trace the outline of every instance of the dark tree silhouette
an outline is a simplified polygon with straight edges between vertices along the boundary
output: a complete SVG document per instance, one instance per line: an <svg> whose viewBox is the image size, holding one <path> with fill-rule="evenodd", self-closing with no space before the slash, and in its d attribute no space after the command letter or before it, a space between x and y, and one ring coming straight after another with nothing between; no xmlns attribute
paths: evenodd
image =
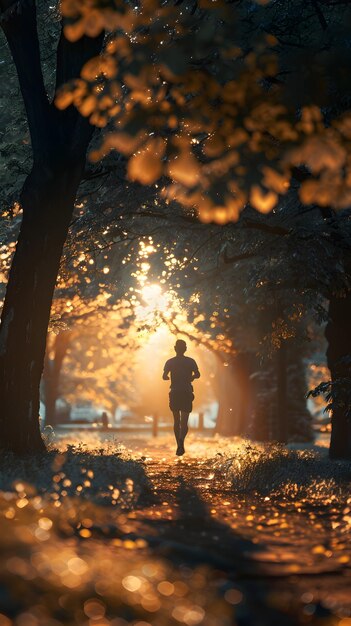
<svg viewBox="0 0 351 626"><path fill-rule="evenodd" d="M33 161L32 169L24 184L21 196L23 216L18 242L9 277L0 328L0 447L22 454L44 449L38 425L39 403L39 386L43 368L47 330L53 293L63 247L68 231L77 190L85 167L86 152L94 129L73 107L59 112L48 97L44 83L40 55L35 1L2 0L0 4L2 25L16 68L26 111L31 138ZM56 74L56 89L66 82L79 76L82 66L102 49L103 33L94 38L86 36L75 43L67 42L62 30L57 49Z"/></svg>
<svg viewBox="0 0 351 626"><path fill-rule="evenodd" d="M350 341L351 295L349 291L340 295L332 295L329 304L329 318L325 333L328 341L327 358L328 366L330 370L333 389L332 393L333 399L331 440L329 453L331 458L351 458L351 431L350 408L350 358L351 348Z"/></svg>

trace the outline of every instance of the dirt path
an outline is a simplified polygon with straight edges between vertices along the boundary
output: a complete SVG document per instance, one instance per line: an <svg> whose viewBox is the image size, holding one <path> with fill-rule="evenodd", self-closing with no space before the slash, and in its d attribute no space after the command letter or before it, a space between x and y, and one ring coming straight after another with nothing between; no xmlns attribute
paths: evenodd
<svg viewBox="0 0 351 626"><path fill-rule="evenodd" d="M154 502L132 512L130 529L134 536L143 537L154 554L166 558L176 564L205 564L215 571L223 573L227 578L238 582L250 615L250 623L271 624L289 616L291 623L324 623L350 626L351 621L340 622L351 617L351 557L350 526L344 523L349 512L331 501L290 502L250 496L234 496L231 482L227 482L220 473L223 466L223 451L216 452L217 442L189 438L187 453L180 461L174 457L173 440L169 437L156 441L130 441L126 446L134 458L142 459L153 490Z"/></svg>
<svg viewBox="0 0 351 626"><path fill-rule="evenodd" d="M77 433L58 443L62 453L53 453L53 478L43 476L43 472L51 473L51 464L27 468L27 478L17 475L17 465L12 470L21 481L16 483L16 493L9 491L8 467L5 473L4 491L0 493L0 626L198 626L351 626L351 499L344 490L339 499L329 494L330 483L317 480L315 493L309 491L306 497L294 497L294 483L287 495L282 488L279 492L238 488L242 475L237 469L241 449L247 456L250 475L255 480L261 466L256 466L257 452L240 441L200 437L192 433L187 440L187 453L181 460L176 457L173 437L167 436L154 440L143 436L116 441L109 433ZM260 478L263 485L281 470L274 457L271 468ZM39 497L28 483L47 484L45 495ZM302 464L298 458L294 471L297 476Z"/></svg>

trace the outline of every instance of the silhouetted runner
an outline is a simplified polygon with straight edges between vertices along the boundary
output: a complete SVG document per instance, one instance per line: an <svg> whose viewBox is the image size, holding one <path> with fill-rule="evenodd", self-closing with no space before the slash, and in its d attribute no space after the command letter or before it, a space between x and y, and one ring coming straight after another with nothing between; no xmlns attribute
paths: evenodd
<svg viewBox="0 0 351 626"><path fill-rule="evenodd" d="M184 445L184 441L188 431L188 421L189 415L192 410L192 403L194 398L192 380L200 378L200 373L197 365L194 359L184 356L187 346L185 340L177 340L174 347L176 356L166 361L163 374L163 380L169 380L169 373L171 377L171 386L169 396L169 405L174 417L174 431L177 443L177 448L176 455L181 456L185 453Z"/></svg>

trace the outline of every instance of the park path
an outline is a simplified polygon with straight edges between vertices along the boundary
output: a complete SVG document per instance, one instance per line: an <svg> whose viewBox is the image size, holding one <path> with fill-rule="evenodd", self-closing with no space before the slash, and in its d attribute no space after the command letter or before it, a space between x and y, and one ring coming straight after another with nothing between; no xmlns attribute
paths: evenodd
<svg viewBox="0 0 351 626"><path fill-rule="evenodd" d="M237 624L266 626L281 625L283 619L286 626L307 623L318 626L351 626L351 568L350 515L345 505L330 498L297 501L293 499L234 493L233 476L228 477L225 466L236 444L227 440L189 435L186 455L180 459L176 458L173 437L169 435L154 439L143 436L114 441L120 446L122 456L142 463L149 488L140 493L136 505L123 512L109 513L112 544L121 564L132 562L128 552L131 545L144 547L133 554L133 576L139 576L146 559L166 564L171 571L202 578L201 595L209 584L229 589L229 602L241 617ZM215 626L235 624L224 619L214 622ZM108 523L102 535L108 540Z"/></svg>
<svg viewBox="0 0 351 626"><path fill-rule="evenodd" d="M286 576L292 574L326 574L330 572L343 572L351 563L350 534L345 535L345 509L332 502L293 502L276 499L234 494L231 480L223 476L224 451L215 440L191 438L187 447L188 453L179 460L174 454L174 445L171 436L157 441L149 440L144 448L144 442L132 441L126 445L133 457L143 461L146 473L151 483L155 501L150 507L141 508L133 513L138 523L149 529L156 542L158 537L179 542L201 558L201 552L214 563L228 567L235 562L236 569L248 575Z"/></svg>
<svg viewBox="0 0 351 626"><path fill-rule="evenodd" d="M345 516L345 510L331 502L286 502L248 496L235 496L231 484L222 474L224 450L214 439L189 438L186 455L180 460L174 456L174 446L172 437L164 437L157 440L133 440L124 443L132 457L142 461L151 486L153 502L146 503L130 513L128 531L131 536L145 538L152 553L177 563L205 564L217 571L224 571L229 578L241 580L252 605L268 617L272 608L285 612L287 606L300 610L302 604L306 613L326 616L337 610L340 616L351 616L351 550L350 533L342 522Z"/></svg>

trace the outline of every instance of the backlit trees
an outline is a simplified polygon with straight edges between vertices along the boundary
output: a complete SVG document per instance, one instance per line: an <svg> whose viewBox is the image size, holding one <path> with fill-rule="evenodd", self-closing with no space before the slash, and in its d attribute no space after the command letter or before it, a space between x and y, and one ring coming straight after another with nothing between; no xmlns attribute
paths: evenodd
<svg viewBox="0 0 351 626"><path fill-rule="evenodd" d="M85 156L94 125L107 130L90 155L95 162L112 148L126 156L128 179L146 184L157 182L164 197L177 199L185 208L183 223L192 230L197 220L224 225L238 219L248 203L263 214L272 214L277 224L255 220L243 230L242 251L236 253L236 238L226 237L231 228L213 236L221 243L214 252L226 267L248 257L260 259L252 273L259 274L262 260L268 261L262 273L263 284L274 282L275 261L281 259L285 244L304 248L304 230L285 226L285 206L281 198L293 190L306 205L314 203L323 208L309 234L311 250L325 236L323 243L339 245L343 237L323 210L348 208L351 196L349 85L348 3L273 0L261 6L258 2L187 2L175 3L144 0L136 6L112 0L63 0L64 27L58 42L55 77L48 97L39 50L35 1L1 0L2 24L18 74L30 130L33 168L25 182L21 196L23 215L18 243L9 278L0 329L0 445L19 452L42 447L37 424L39 401L38 390L43 364L51 301L60 266L60 258L72 216L77 190L85 169ZM291 288L297 298L279 298L283 288L276 289L275 308L288 309L288 315L274 315L282 321L279 340L290 339L285 320L299 312L299 288L305 297L310 287L291 274ZM265 256L265 243L258 238L251 250L245 248L246 231L250 228L273 235L276 253ZM113 216L106 237L119 241L129 234ZM332 375L337 375L337 362L349 352L346 342L341 351L330 349ZM347 243L340 274L349 275ZM343 290L319 290L340 299ZM340 259L339 250L330 261L335 267ZM93 232L88 227L89 241L95 245ZM100 55L105 30L107 34L106 46ZM207 245L214 244L210 233ZM332 343L336 334L329 333ZM167 281L167 270L161 279Z"/></svg>

